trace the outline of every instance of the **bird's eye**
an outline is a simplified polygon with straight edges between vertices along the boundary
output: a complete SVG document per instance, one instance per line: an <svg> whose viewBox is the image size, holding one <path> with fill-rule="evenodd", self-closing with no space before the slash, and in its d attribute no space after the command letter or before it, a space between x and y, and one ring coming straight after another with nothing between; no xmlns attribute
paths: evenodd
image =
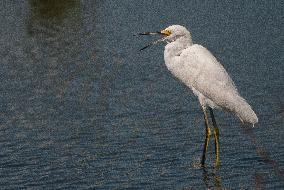
<svg viewBox="0 0 284 190"><path fill-rule="evenodd" d="M162 30L161 33L162 34L168 36L172 34L173 33L169 30L165 29L166 30Z"/></svg>

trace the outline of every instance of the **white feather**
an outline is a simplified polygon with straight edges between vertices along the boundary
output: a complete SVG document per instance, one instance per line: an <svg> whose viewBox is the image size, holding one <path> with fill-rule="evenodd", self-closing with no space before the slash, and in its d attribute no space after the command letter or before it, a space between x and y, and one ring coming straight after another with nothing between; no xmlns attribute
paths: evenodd
<svg viewBox="0 0 284 190"><path fill-rule="evenodd" d="M258 122L258 119L251 107L239 94L232 80L222 65L217 60L207 49L200 45L194 44L192 42L190 34L184 27L178 25L174 25L167 28L172 33L166 41L170 42L166 45L164 54L165 64L172 74L193 90L194 94L198 96L201 106L209 106L212 108L221 108L230 111L239 117L242 122L246 122L254 124Z"/></svg>

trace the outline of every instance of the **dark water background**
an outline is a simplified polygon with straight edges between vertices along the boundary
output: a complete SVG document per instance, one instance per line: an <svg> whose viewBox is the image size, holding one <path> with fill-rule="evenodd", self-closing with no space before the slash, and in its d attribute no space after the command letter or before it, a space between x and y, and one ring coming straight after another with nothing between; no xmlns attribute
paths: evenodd
<svg viewBox="0 0 284 190"><path fill-rule="evenodd" d="M43 0L12 1L4 0L0 2L0 67L0 183L1 189L207 189L283 189L284 151L284 96L283 17L284 1L279 0L275 1L145 1L120 0L110 1ZM164 65L162 44L141 52L137 51L153 39L148 37L138 38L133 36L135 32L160 30L172 24L181 24L190 29L194 42L204 45L221 61L235 82L240 92L254 108L260 119L259 124L252 130L246 130L234 116L217 110L215 115L221 130L221 167L217 172L213 168L214 156L213 141L210 147L208 165L206 169L196 167L202 153L204 134L203 116L197 99L188 89L173 78Z"/></svg>

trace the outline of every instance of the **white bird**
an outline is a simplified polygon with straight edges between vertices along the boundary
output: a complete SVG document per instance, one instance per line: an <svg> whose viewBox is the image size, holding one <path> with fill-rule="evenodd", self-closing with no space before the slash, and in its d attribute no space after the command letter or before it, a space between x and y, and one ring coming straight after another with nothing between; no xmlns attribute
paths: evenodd
<svg viewBox="0 0 284 190"><path fill-rule="evenodd" d="M204 166L211 133L208 121L207 109L209 110L214 128L215 148L216 159L215 164L216 168L220 166L219 130L216 123L213 113L213 108L220 108L233 113L244 123L249 123L254 124L258 122L257 116L245 99L240 96L232 80L224 68L212 54L212 53L202 46L197 44L193 44L190 32L185 27L178 25L172 25L158 32L151 32L139 33L139 35L148 35L159 34L163 36L163 38L153 42L140 50L142 50L154 44L165 41L167 42L164 52L164 57L165 63L168 69L173 75L187 86L192 89L193 92L198 98L203 110L206 129L206 135L203 152L201 160L201 165Z"/></svg>

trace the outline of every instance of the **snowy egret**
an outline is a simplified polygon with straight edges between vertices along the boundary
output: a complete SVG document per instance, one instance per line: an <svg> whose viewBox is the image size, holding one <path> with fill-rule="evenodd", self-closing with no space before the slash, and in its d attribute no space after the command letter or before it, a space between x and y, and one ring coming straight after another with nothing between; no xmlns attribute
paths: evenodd
<svg viewBox="0 0 284 190"><path fill-rule="evenodd" d="M165 41L167 42L164 52L164 57L165 63L168 69L173 75L187 86L192 89L193 93L197 96L201 105L204 115L206 134L202 157L201 158L201 165L204 166L210 138L211 134L211 131L209 126L207 110L209 110L214 129L215 149L216 158L215 163L216 168L220 166L220 155L219 132L213 112L213 108L220 108L233 113L244 123L250 123L253 125L259 121L255 113L245 99L240 96L232 80L224 68L211 53L204 47L197 44L193 44L190 32L185 27L178 25L172 25L163 30L156 32L150 32L140 33L137 35L151 35L158 34L162 36L162 38L153 42L140 50L143 50L152 45Z"/></svg>

